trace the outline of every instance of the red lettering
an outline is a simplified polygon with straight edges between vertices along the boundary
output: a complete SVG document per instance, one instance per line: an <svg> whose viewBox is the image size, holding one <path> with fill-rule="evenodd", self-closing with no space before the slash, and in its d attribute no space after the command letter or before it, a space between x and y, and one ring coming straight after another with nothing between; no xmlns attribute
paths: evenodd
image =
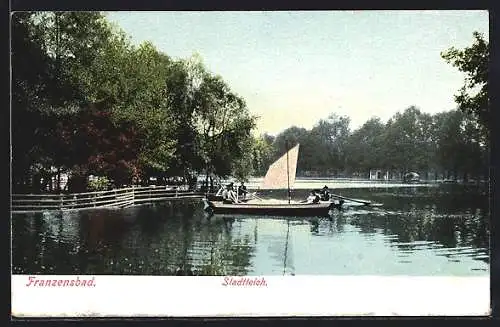
<svg viewBox="0 0 500 327"><path fill-rule="evenodd" d="M28 287L32 284L36 282L36 277L32 276L27 277L29 278L29 280L28 284L24 285Z"/></svg>
<svg viewBox="0 0 500 327"><path fill-rule="evenodd" d="M224 277L224 282L223 280L222 286L228 286L228 281L229 277Z"/></svg>

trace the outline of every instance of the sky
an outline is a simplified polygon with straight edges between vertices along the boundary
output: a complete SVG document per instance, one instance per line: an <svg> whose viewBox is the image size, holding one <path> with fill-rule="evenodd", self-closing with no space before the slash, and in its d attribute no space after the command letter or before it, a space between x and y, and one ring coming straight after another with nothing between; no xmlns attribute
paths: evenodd
<svg viewBox="0 0 500 327"><path fill-rule="evenodd" d="M221 76L235 93L244 98L251 113L258 116L257 133L277 134L293 125L310 129L321 119L325 119L332 113L351 118L351 129L356 129L375 115L385 121L397 112L415 104L422 112L435 113L456 108L453 96L463 84L464 74L441 58L440 53L451 47L464 48L472 44L474 31L482 32L487 40L489 20L487 11L444 11L326 11L200 12L109 12L106 17L124 30L135 44L149 40L161 51L173 58L189 58L195 53L199 54L208 70Z"/></svg>

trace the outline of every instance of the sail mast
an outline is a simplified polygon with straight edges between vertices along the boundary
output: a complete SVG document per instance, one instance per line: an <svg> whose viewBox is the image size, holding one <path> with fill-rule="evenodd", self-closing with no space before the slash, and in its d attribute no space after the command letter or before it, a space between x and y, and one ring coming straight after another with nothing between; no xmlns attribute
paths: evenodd
<svg viewBox="0 0 500 327"><path fill-rule="evenodd" d="M286 271L286 265L288 253L288 247L289 237L290 227L289 220L287 220L287 228L286 241L285 245L284 262L283 275L285 275Z"/></svg>
<svg viewBox="0 0 500 327"><path fill-rule="evenodd" d="M286 148L287 166L287 180L288 198L288 202L290 205L291 201L290 186L289 166L289 150L288 141L286 141Z"/></svg>

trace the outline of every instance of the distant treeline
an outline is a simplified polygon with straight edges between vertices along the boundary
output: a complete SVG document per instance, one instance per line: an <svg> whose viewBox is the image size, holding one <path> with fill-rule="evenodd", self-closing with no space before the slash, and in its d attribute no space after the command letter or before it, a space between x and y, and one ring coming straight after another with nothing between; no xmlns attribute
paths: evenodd
<svg viewBox="0 0 500 327"><path fill-rule="evenodd" d="M133 45L123 31L109 23L104 14L96 12L18 12L13 14L11 22L12 78L12 184L14 192L40 192L62 184L51 182L68 173L67 190L75 192L88 190L89 175L105 177L106 181L97 183L96 188L148 183L150 176L164 181L179 176L191 186L199 174L214 177L233 177L244 180L253 175L263 175L272 161L285 152L285 141L301 143L298 168L298 174L312 173L332 176L358 173L366 176L372 167L400 171L432 171L455 175L486 176L488 116L486 90L487 44L478 33L471 51L450 50L442 56L468 75L466 86L456 98L460 110L430 116L413 107L395 116L385 124L375 118L351 133L348 118L334 115L320 122L311 130L292 127L275 137L267 135L252 137L257 117L251 115L243 98L233 92L223 79L206 68L199 56L177 60L158 50L149 42ZM468 96L466 89L481 86L478 97Z"/></svg>
<svg viewBox="0 0 500 327"><path fill-rule="evenodd" d="M384 124L379 118L372 118L356 130L351 131L349 118L332 114L328 119L320 120L311 130L295 127L290 127L275 137L268 135L262 135L256 148L262 158L257 164L257 174L262 175L266 173L268 165L285 152L287 139L291 144L301 143L297 171L298 176L312 176L359 177L368 178L371 169L379 169L389 172L392 177L410 171L417 172L424 176L430 173L433 178L457 178L466 180L470 177L488 177L488 148L482 137L475 121L459 110L446 111L433 115L421 112L417 107L411 107L396 114Z"/></svg>

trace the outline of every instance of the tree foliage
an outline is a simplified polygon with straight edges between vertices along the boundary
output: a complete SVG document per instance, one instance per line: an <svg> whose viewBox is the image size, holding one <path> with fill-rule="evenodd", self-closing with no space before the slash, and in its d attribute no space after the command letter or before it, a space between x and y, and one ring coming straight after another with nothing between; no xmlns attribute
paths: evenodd
<svg viewBox="0 0 500 327"><path fill-rule="evenodd" d="M149 176L184 176L203 171L208 167L211 172L220 175L230 175L249 149L248 142L255 118L250 116L244 100L233 93L221 77L210 74L197 56L186 60L173 60L148 42L133 46L122 31L108 23L104 15L97 12L28 12L13 14L12 19L13 82L12 86L13 160L14 184L16 189L40 190L45 188L41 180L48 181L55 173L68 172L72 177L71 190L83 188L89 175L104 175L113 180L116 186L139 181L147 181Z"/></svg>
<svg viewBox="0 0 500 327"><path fill-rule="evenodd" d="M268 163L257 172L260 176L264 175L270 163L285 151L285 140L301 143L297 172L299 176L356 176L368 179L370 170L377 169L388 171L391 178L400 178L405 173L411 171L420 173L423 178L458 178L466 180L470 177L483 178L487 177L487 153L481 145L481 132L476 128L474 120L460 110L445 111L432 115L422 112L418 107L412 106L395 114L384 124L378 117L373 117L352 133L349 129L349 120L333 114L329 120L320 120L311 130L295 127L289 128L277 135L270 145L273 155ZM261 147L262 139L255 141Z"/></svg>
<svg viewBox="0 0 500 327"><path fill-rule="evenodd" d="M455 95L455 100L461 110L465 113L475 118L480 128L483 135L483 141L487 141L488 135L491 128L491 116L489 108L488 89L489 55L489 44L482 34L478 32L473 32L474 41L472 45L462 50L457 49L453 47L445 51L441 54L444 59L465 74L465 80L464 84L457 95Z"/></svg>

